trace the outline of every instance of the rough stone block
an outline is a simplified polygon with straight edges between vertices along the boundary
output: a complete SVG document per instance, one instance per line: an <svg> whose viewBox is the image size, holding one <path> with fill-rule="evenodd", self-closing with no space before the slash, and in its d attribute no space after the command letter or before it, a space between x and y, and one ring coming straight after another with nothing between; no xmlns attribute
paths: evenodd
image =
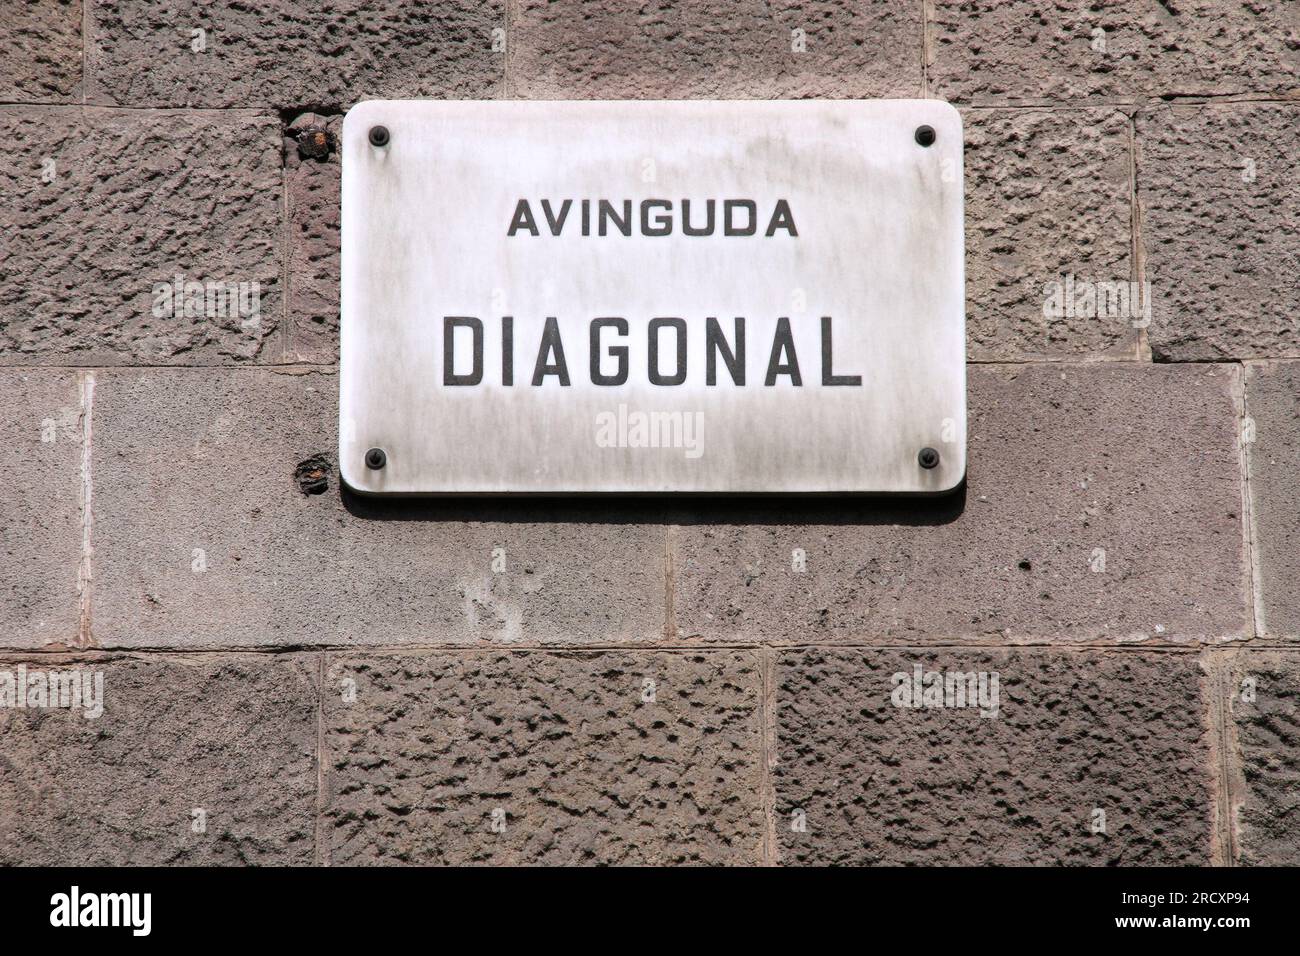
<svg viewBox="0 0 1300 956"><path fill-rule="evenodd" d="M418 500L379 501L341 493L337 475L337 376L320 371L299 373L251 369L105 370L97 391L94 467L96 506L95 634L101 646L242 647L274 645L589 642L656 639L663 633L665 533L656 504L634 503L621 508L598 502Z"/></svg>
<svg viewBox="0 0 1300 956"><path fill-rule="evenodd" d="M1288 652L1249 651L1235 654L1230 702L1240 763L1239 792L1234 808L1239 862L1248 865L1295 866L1300 863L1300 655Z"/></svg>
<svg viewBox="0 0 1300 956"><path fill-rule="evenodd" d="M87 49L90 102L127 106L274 107L345 109L359 100L428 97L467 98L498 95L504 78L505 0L453 0L415 4L394 0L277 0L255 4L224 0L98 0L91 7L91 41Z"/></svg>
<svg viewBox="0 0 1300 956"><path fill-rule="evenodd" d="M0 646L76 645L79 632L79 567L82 555L82 528L81 513L83 432L82 387L77 372L62 370L20 370L0 369L0 445L6 450L0 461L0 571Z"/></svg>
<svg viewBox="0 0 1300 956"><path fill-rule="evenodd" d="M81 0L20 0L6 5L4 29L0 31L0 101L19 102L69 102L79 98L82 76L82 25L83 13Z"/></svg>
<svg viewBox="0 0 1300 956"><path fill-rule="evenodd" d="M1236 399L1239 373L1231 366L1082 365L972 366L969 370L969 471L966 489L942 499L781 502L721 501L680 506L674 513L674 610L678 636L714 640L938 642L1147 641L1160 643L1240 637L1246 632L1246 581Z"/></svg>
<svg viewBox="0 0 1300 956"><path fill-rule="evenodd" d="M333 863L494 864L756 864L762 852L760 670L755 652L558 654L534 652L376 656L330 655L324 699L328 769L325 820Z"/></svg>
<svg viewBox="0 0 1300 956"><path fill-rule="evenodd" d="M317 791L317 658L272 655L191 659L136 659L101 656L76 660L48 655L0 661L0 671L18 681L20 664L30 685L47 683L51 672L81 671L83 686L97 686L96 673L102 678L101 714L83 698L80 707L0 710L0 863L50 866L218 864L304 865L313 862Z"/></svg>
<svg viewBox="0 0 1300 956"><path fill-rule="evenodd" d="M1300 121L1300 105L1228 104L1160 109L1138 115L1138 182L1147 273L1154 299L1153 320L1148 333L1153 356L1158 360L1189 361L1260 357L1300 357L1300 290L1294 278L1300 271L1300 149L1294 132Z"/></svg>
<svg viewBox="0 0 1300 956"><path fill-rule="evenodd" d="M1130 154L1127 116L1115 110L993 110L964 110L965 141L968 353L981 361L1087 355L1136 357L1137 325L1143 318L1130 286L1129 308L1096 309L1085 297L1085 283L1129 283L1132 277L1131 246ZM1065 301L1067 282L1078 294Z"/></svg>
<svg viewBox="0 0 1300 956"><path fill-rule="evenodd" d="M289 354L294 360L327 364L338 362L341 215L341 168L337 146L342 128L342 117L305 114L292 122L285 144L288 209L288 282ZM326 155L305 155L300 140L305 135L326 137ZM310 152L319 139L305 148Z"/></svg>
<svg viewBox="0 0 1300 956"><path fill-rule="evenodd" d="M1257 595L1256 629L1264 635L1294 638L1300 637L1300 501L1296 493L1296 475L1300 473L1300 363L1250 364L1246 368L1246 439L1248 465Z"/></svg>
<svg viewBox="0 0 1300 956"><path fill-rule="evenodd" d="M1087 98L1125 100L1166 95L1216 96L1293 91L1300 85L1300 13L1292 3L1239 3L1232 0L1188 0L1184 2L1135 4L1130 0L1102 0L1084 5L1062 0L935 0L929 75L933 94L964 103L1053 100L1063 102Z"/></svg>
<svg viewBox="0 0 1300 956"><path fill-rule="evenodd" d="M279 359L282 186L279 123L273 115L240 112L170 113L51 107L0 107L0 219L6 223L6 254L0 261L0 364L190 364ZM179 275L192 284L183 301L161 292Z"/></svg>
<svg viewBox="0 0 1300 956"><path fill-rule="evenodd" d="M509 95L528 98L670 98L909 97L921 94L921 6L892 0L792 0L774 5L754 0L659 0L636 8L611 0L516 0L511 13Z"/></svg>
<svg viewBox="0 0 1300 956"><path fill-rule="evenodd" d="M779 659L775 676L777 737L774 774L777 840L782 864L922 865L1208 865L1211 851L1212 785L1201 671L1195 655L1172 653L914 650L822 650L791 651ZM957 693L958 686L970 690L970 674L986 688L983 702L994 703L993 676L998 677L996 707L982 709ZM917 664L922 668L921 708L909 706ZM941 674L943 698L924 694L931 673Z"/></svg>

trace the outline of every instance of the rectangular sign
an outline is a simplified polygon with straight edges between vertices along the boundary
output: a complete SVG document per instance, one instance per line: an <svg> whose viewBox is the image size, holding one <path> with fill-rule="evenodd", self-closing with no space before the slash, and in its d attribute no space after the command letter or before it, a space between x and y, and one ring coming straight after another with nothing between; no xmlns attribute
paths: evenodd
<svg viewBox="0 0 1300 956"><path fill-rule="evenodd" d="M962 134L958 112L938 100L906 101L554 102L370 101L351 109L343 128L340 465L345 482L359 492L377 494L628 493L940 493L958 486L966 468Z"/></svg>

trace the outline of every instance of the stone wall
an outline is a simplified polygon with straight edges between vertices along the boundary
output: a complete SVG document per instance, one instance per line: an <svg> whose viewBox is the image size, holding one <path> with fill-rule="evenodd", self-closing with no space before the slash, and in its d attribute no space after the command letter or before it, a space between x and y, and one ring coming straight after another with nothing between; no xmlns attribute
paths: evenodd
<svg viewBox="0 0 1300 956"><path fill-rule="evenodd" d="M1291 2L950 0L538 0L418 2L391 0L17 0L0 29L0 681L75 669L103 674L103 709L0 708L0 863L888 863L1241 864L1300 863L1300 6ZM330 142L349 106L365 98L918 97L944 97L961 107L966 133L970 471L965 491L940 503L855 500L361 500L341 488L336 471L339 164ZM897 706L916 669L999 679L997 711ZM258 314L160 314L154 285L187 280L258 284ZM1097 287L1146 293L1097 315Z"/></svg>

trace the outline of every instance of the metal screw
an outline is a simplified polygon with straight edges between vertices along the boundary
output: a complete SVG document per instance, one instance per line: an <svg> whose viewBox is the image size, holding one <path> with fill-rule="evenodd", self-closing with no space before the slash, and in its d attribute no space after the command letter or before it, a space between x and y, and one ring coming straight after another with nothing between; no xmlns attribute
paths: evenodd
<svg viewBox="0 0 1300 956"><path fill-rule="evenodd" d="M933 469L939 464L940 456L938 451L931 447L926 447L921 449L918 455L918 462L921 467L925 469Z"/></svg>
<svg viewBox="0 0 1300 956"><path fill-rule="evenodd" d="M936 141L936 133L932 126L926 125L922 125L917 128L915 132L915 139L917 143L923 147L929 147Z"/></svg>
<svg viewBox="0 0 1300 956"><path fill-rule="evenodd" d="M382 125L377 125L370 128L368 136L370 144L373 146L382 148L388 145L390 140L390 134L388 128Z"/></svg>
<svg viewBox="0 0 1300 956"><path fill-rule="evenodd" d="M367 467L372 470L378 470L384 468L386 464L386 454L383 449L375 447L368 450L365 455L365 462Z"/></svg>

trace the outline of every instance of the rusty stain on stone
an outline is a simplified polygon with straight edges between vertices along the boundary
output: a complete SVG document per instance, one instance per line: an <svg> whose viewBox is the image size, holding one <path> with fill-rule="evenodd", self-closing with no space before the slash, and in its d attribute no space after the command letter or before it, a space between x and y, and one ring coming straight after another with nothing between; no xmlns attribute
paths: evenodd
<svg viewBox="0 0 1300 956"><path fill-rule="evenodd" d="M332 466L328 457L324 455L315 455L299 463L295 470L294 477L300 491L306 495L319 495L327 491L329 486L329 478Z"/></svg>
<svg viewBox="0 0 1300 956"><path fill-rule="evenodd" d="M313 124L298 131L297 136L297 143L300 154L306 158L325 159L334 147L334 138L329 130L322 126Z"/></svg>

